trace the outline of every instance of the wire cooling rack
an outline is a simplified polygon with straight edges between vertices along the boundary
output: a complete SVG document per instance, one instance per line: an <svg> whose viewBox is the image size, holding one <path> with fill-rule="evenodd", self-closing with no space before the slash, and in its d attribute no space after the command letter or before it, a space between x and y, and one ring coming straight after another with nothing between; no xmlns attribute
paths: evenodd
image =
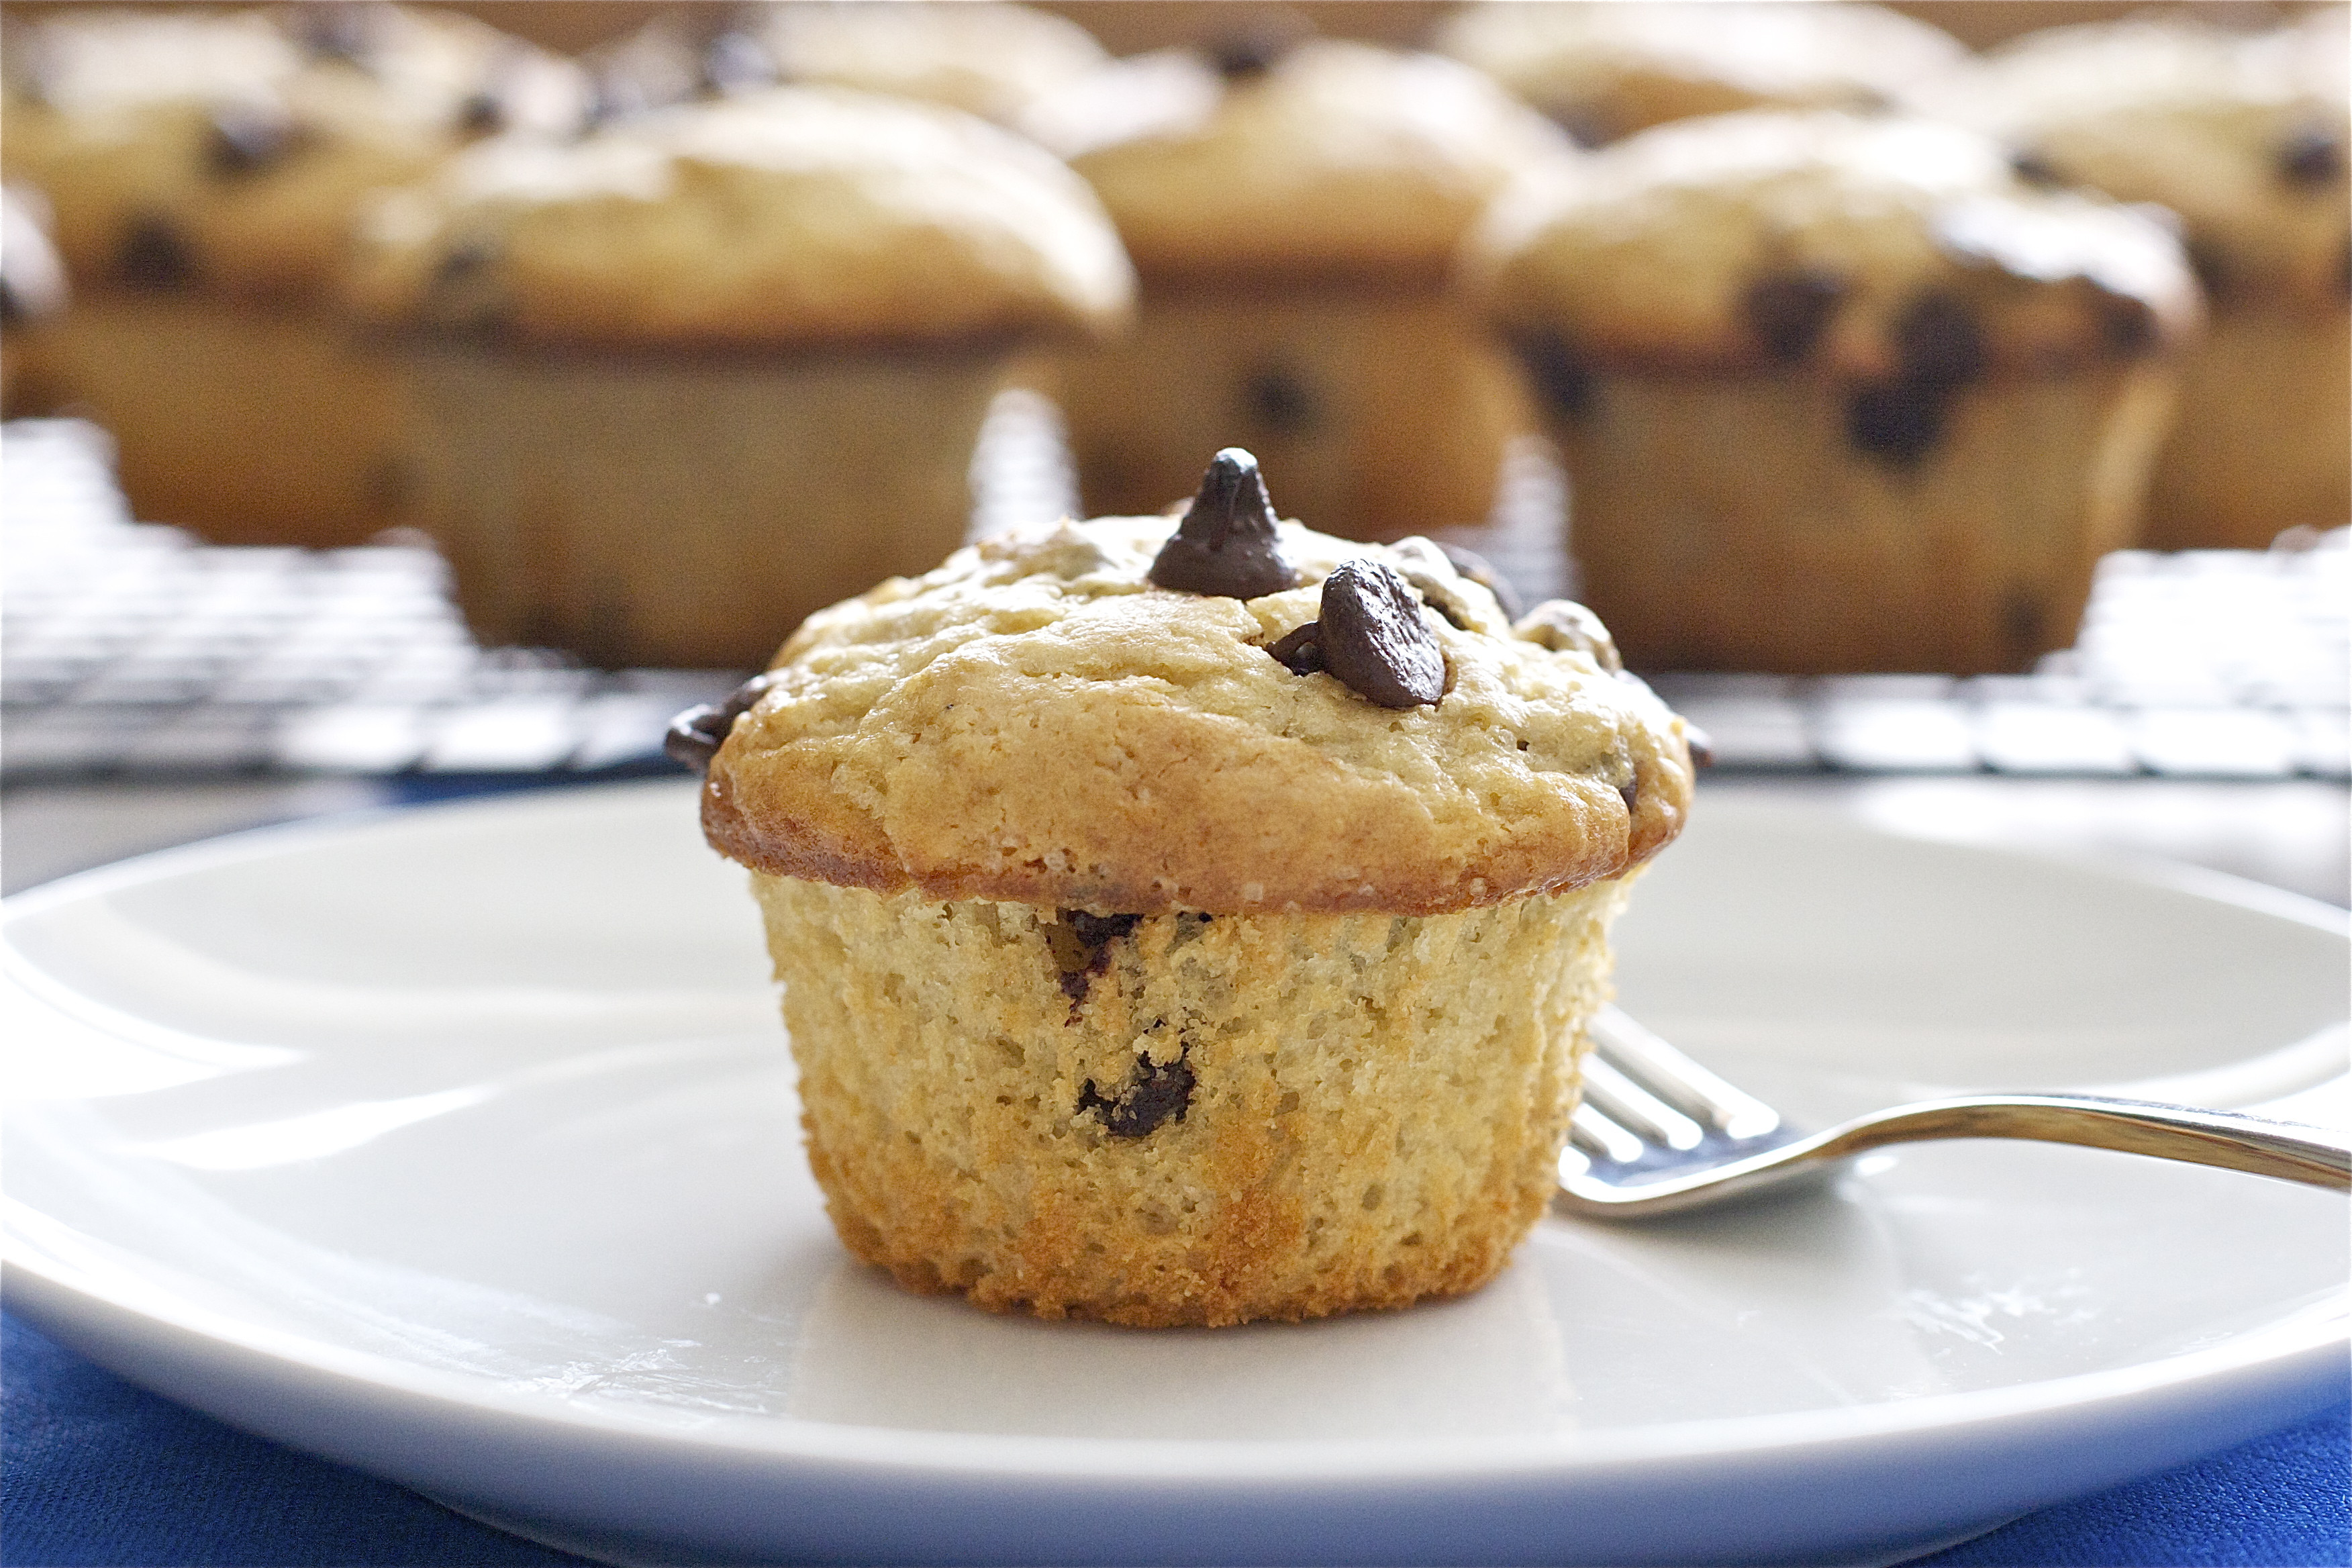
<svg viewBox="0 0 2352 1568"><path fill-rule="evenodd" d="M0 781L257 774L590 774L664 769L658 740L671 713L729 690L741 671L590 669L544 650L480 648L448 602L444 565L424 540L394 535L364 547L324 552L205 545L178 530L133 522L112 482L106 437L76 421L17 421L1 437ZM1790 678L1663 673L1654 684L1711 735L1721 771L2346 779L2352 556L2340 531L2267 552L2119 552L2103 562L2077 645L2028 677ZM992 409L974 465L975 533L1073 510L1076 496L1051 404L1011 392ZM1513 451L1494 525L1469 539L1532 599L1559 593L1568 576L1559 528L1562 484L1540 447Z"/></svg>

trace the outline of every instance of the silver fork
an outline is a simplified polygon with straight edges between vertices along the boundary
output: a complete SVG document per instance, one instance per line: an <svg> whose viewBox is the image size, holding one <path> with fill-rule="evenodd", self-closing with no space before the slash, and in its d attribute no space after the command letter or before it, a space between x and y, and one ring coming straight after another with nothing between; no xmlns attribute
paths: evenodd
<svg viewBox="0 0 2352 1568"><path fill-rule="evenodd" d="M1614 1006L1604 1006L1588 1028L1594 1047L1585 1065L1583 1095L1559 1162L1560 1202L1571 1214L1616 1220L1642 1219L1714 1204L1799 1178L1824 1174L1846 1157L1886 1144L1953 1138L2009 1138L2077 1144L2190 1162L2343 1190L2352 1190L2352 1140L2340 1131L2240 1114L2084 1095L2025 1094L1969 1096L1917 1103L1870 1113L1809 1135L1790 1128L1776 1110L1706 1069Z"/></svg>

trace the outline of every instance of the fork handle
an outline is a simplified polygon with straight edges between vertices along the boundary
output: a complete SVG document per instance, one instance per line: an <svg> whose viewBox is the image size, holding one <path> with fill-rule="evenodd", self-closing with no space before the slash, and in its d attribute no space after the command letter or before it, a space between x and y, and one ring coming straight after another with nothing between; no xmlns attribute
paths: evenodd
<svg viewBox="0 0 2352 1568"><path fill-rule="evenodd" d="M1920 1103L1854 1119L1798 1145L1811 1159L1835 1159L1887 1144L1941 1139L2006 1138L2067 1143L2168 1158L2342 1190L2352 1190L2352 1140L2341 1131L2241 1114L2092 1096L2018 1094L1957 1098Z"/></svg>

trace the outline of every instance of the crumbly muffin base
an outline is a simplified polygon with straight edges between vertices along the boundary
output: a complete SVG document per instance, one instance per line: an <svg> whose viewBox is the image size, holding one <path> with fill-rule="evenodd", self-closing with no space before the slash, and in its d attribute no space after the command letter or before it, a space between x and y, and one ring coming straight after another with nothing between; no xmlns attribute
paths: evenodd
<svg viewBox="0 0 2352 1568"><path fill-rule="evenodd" d="M1937 441L1906 463L1858 451L1847 431L1847 389L1826 378L1600 374L1579 413L1554 422L1572 483L1571 551L1583 570L1582 597L1608 624L1629 666L1648 668L1975 673L2027 669L2040 654L2072 645L2098 556L2135 542L2150 462L2173 403L2173 374L2162 365L2147 364L2034 379L2000 379L1958 393Z"/></svg>
<svg viewBox="0 0 2352 1568"><path fill-rule="evenodd" d="M404 381L391 358L353 342L342 323L297 305L274 310L203 296L101 290L78 294L70 309L41 328L41 376L46 395L86 407L117 441L119 479L138 518L185 526L219 543L332 547L357 543L399 521Z"/></svg>
<svg viewBox="0 0 2352 1568"><path fill-rule="evenodd" d="M2214 310L2205 337L2186 355L2179 416L2157 458L2148 500L2146 543L2158 549L2265 548L2281 531L2300 525L2325 530L2342 526L2352 506L2352 322L2347 313L2230 306Z"/></svg>
<svg viewBox="0 0 2352 1568"><path fill-rule="evenodd" d="M880 354L612 354L426 346L411 352L418 381L415 517L448 556L460 608L484 643L560 647L604 665L760 668L804 616L895 574L923 572L957 546L970 523L969 465L983 416L1003 376L1003 352Z"/></svg>
<svg viewBox="0 0 2352 1568"><path fill-rule="evenodd" d="M1466 1292L1492 1279L1546 1207L1579 1078L1584 1021L1607 994L1607 931L1629 879L1440 916L1160 914L1090 945L1072 912L1014 903L943 902L754 873L800 1078L810 1161L844 1244L920 1293L961 1293L984 1309L1156 1326L1304 1319Z"/></svg>
<svg viewBox="0 0 2352 1568"><path fill-rule="evenodd" d="M1346 538L1381 541L1487 521L1506 443L1534 423L1511 364L1438 294L1243 284L1214 292L1205 284L1156 288L1147 279L1134 331L1111 344L1065 358L1055 378L1088 515L1149 515L1192 494L1208 458L1225 446L1247 447L1270 476L1279 513Z"/></svg>

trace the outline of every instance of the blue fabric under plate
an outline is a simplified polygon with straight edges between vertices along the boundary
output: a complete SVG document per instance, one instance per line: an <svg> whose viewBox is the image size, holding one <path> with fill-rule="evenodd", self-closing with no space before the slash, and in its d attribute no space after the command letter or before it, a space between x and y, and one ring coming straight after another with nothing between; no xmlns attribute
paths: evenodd
<svg viewBox="0 0 2352 1568"><path fill-rule="evenodd" d="M0 1563L8 1568L236 1565L246 1568L341 1568L344 1565L554 1565L583 1562L467 1521L404 1489L248 1436L128 1384L10 1316L0 1329L0 1426L6 1439L6 1487L0 1498ZM1920 1562L1939 1568L1991 1568L1995 1565L2330 1565L2352 1563L2352 1460L2347 1458L2352 1410L2341 1409L2180 1469L2040 1513Z"/></svg>

